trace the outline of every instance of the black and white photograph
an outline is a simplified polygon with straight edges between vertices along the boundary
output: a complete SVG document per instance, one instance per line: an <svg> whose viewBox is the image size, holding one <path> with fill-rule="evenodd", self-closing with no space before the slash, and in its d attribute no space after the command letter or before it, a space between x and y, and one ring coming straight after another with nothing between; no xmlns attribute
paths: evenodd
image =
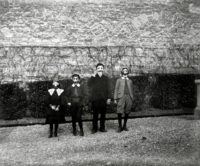
<svg viewBox="0 0 200 166"><path fill-rule="evenodd" d="M200 166L200 0L0 0L0 166Z"/></svg>

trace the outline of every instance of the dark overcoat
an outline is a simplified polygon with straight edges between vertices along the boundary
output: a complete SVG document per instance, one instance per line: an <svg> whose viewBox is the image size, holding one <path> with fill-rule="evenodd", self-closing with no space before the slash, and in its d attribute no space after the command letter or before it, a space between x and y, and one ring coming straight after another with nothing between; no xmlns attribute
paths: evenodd
<svg viewBox="0 0 200 166"><path fill-rule="evenodd" d="M65 121L64 113L65 109L64 111L63 98L63 94L64 90L59 91L58 89L58 93L56 89L50 89L48 90L47 99L47 105L46 118L46 122L47 124L52 123L64 123ZM59 106L59 110L55 110L50 107L50 105L52 105L56 107Z"/></svg>
<svg viewBox="0 0 200 166"><path fill-rule="evenodd" d="M108 77L104 75L103 75L100 77L97 73L96 75L92 77L88 80L88 84L90 95L90 101L105 100L109 99L107 98L111 98L110 82Z"/></svg>

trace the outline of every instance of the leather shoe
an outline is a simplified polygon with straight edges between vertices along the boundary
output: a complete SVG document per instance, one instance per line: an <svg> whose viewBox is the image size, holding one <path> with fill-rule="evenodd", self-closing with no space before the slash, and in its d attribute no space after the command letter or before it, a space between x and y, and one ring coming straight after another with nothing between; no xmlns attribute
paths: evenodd
<svg viewBox="0 0 200 166"><path fill-rule="evenodd" d="M101 132L107 132L107 130L103 129L98 130Z"/></svg>
<svg viewBox="0 0 200 166"><path fill-rule="evenodd" d="M122 127L118 127L117 132L119 133L123 131Z"/></svg>
<svg viewBox="0 0 200 166"><path fill-rule="evenodd" d="M52 138L54 136L52 135L54 134L50 133L48 138Z"/></svg>
<svg viewBox="0 0 200 166"><path fill-rule="evenodd" d="M80 136L84 136L84 133L82 129L80 132Z"/></svg>
<svg viewBox="0 0 200 166"><path fill-rule="evenodd" d="M77 136L77 131L75 130L73 130L73 135L76 136Z"/></svg>
<svg viewBox="0 0 200 166"><path fill-rule="evenodd" d="M97 131L98 130L92 129L91 134L95 134Z"/></svg>
<svg viewBox="0 0 200 166"><path fill-rule="evenodd" d="M127 127L123 127L124 132L125 131L129 131Z"/></svg>

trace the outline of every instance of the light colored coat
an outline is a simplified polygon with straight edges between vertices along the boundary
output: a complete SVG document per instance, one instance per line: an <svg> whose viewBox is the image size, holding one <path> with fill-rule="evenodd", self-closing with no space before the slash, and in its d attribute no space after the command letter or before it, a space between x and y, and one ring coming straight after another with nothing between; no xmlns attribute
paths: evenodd
<svg viewBox="0 0 200 166"><path fill-rule="evenodd" d="M125 84L125 80L122 76L121 78L117 79L114 92L114 100L116 100L122 98L124 94ZM132 100L134 99L133 94L133 86L132 79L131 81L128 77L127 82L128 87L129 91L129 94Z"/></svg>

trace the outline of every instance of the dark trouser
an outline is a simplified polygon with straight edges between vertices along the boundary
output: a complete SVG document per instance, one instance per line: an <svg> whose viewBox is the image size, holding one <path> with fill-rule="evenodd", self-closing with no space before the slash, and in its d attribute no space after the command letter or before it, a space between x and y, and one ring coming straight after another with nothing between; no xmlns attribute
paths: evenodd
<svg viewBox="0 0 200 166"><path fill-rule="evenodd" d="M78 122L80 129L81 130L83 130L82 119L82 115L81 104L79 103L72 103L71 108L72 123L73 131L76 131L76 122Z"/></svg>
<svg viewBox="0 0 200 166"><path fill-rule="evenodd" d="M100 113L100 130L104 130L105 129L105 125L106 109L106 100L97 100L92 102L93 118L93 130L97 131L98 129L98 117Z"/></svg>
<svg viewBox="0 0 200 166"><path fill-rule="evenodd" d="M53 133L53 124L54 126L54 136L57 136L58 125L59 127L58 123L50 123L50 137L52 137Z"/></svg>

